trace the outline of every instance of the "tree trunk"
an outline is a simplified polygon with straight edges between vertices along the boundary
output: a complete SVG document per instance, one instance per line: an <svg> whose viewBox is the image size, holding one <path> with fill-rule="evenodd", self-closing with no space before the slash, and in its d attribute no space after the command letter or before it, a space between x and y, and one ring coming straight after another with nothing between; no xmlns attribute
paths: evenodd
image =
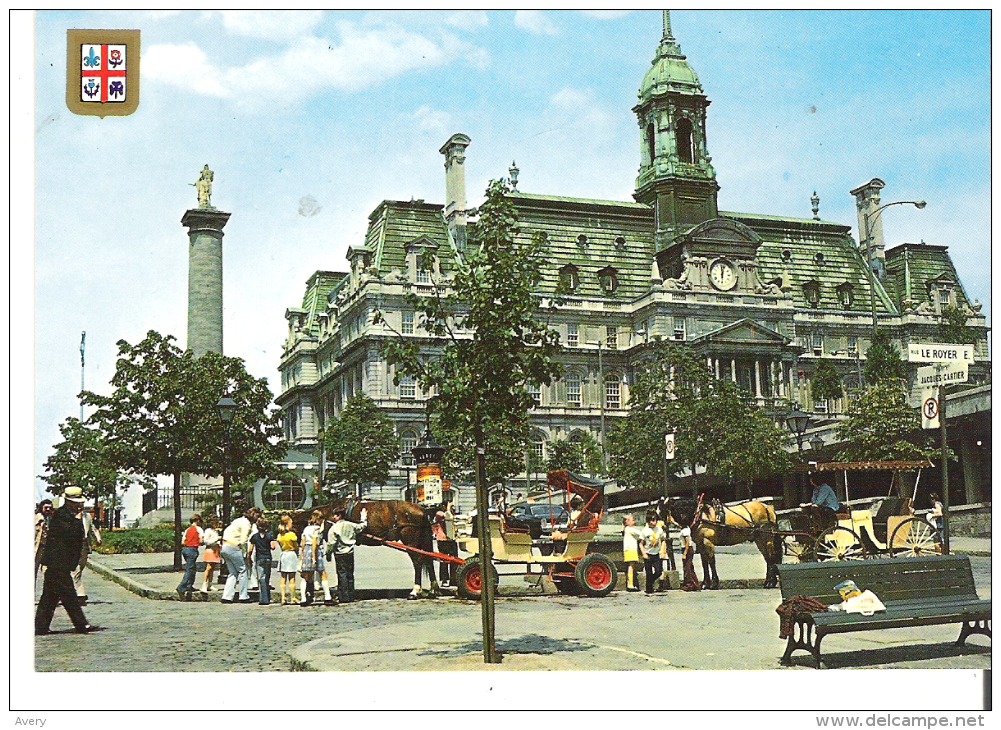
<svg viewBox="0 0 1001 730"><path fill-rule="evenodd" d="M181 476L180 472L176 472L173 476L174 480L173 487L174 523L174 545L173 566L175 571L179 571L182 567L181 544L181 534L182 530L181 519Z"/></svg>
<svg viewBox="0 0 1001 730"><path fill-rule="evenodd" d="M489 526L489 503L486 480L484 438L481 425L477 422L473 432L476 451L476 488L478 531L478 548L482 579L481 602L481 610L484 662L488 664L501 663L496 651L495 630L495 609L494 602L495 588L492 578L492 549Z"/></svg>

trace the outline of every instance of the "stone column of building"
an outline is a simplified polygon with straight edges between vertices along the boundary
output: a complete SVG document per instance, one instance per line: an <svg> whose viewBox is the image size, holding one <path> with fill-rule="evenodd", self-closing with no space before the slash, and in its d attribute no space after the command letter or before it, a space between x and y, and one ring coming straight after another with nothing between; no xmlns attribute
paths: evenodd
<svg viewBox="0 0 1001 730"><path fill-rule="evenodd" d="M223 353L223 258L222 247L223 229L231 214L211 208L189 209L182 218L182 225L188 228L189 247L187 348L197 357L209 352Z"/></svg>
<svg viewBox="0 0 1001 730"><path fill-rule="evenodd" d="M885 182L875 177L867 183L852 190L851 194L855 197L858 216L859 244L865 259L881 281L885 274L885 247L881 216L871 216L880 205L880 192L885 186Z"/></svg>
<svg viewBox="0 0 1001 730"><path fill-rule="evenodd" d="M445 158L446 182L446 200L444 215L452 238L458 248L465 248L466 241L467 205L465 175L464 171L465 151L471 141L467 135L456 133L438 150Z"/></svg>

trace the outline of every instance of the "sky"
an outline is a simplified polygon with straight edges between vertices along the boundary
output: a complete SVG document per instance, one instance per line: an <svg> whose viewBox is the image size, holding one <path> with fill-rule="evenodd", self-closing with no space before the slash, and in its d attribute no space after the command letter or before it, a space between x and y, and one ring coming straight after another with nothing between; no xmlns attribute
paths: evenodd
<svg viewBox="0 0 1001 730"><path fill-rule="evenodd" d="M186 342L187 234L179 219L198 203L192 185L207 162L215 173L212 204L232 214L224 238L224 349L278 390L277 368L287 330L284 311L301 303L306 279L317 269L347 271L346 249L362 242L369 215L382 199L444 201L445 180L439 147L456 131L471 136L466 165L470 205L478 204L489 179L503 177L514 160L520 169L520 191L630 201L640 156L639 129L631 109L661 36L661 11L299 11L38 12L35 17L34 259L15 251L14 283L34 283L34 474L40 474L65 418L79 415L81 332L86 331L86 388L107 392L119 339L138 343L151 328ZM887 246L918 241L948 245L970 298L980 299L990 320L990 12L682 11L672 12L673 31L709 96L708 150L718 175L721 210L810 218L810 195L817 190L822 219L858 226L850 189L878 176L886 182L882 201L926 199L924 211L899 205L882 216ZM142 99L135 115L102 119L73 115L65 105L66 28L132 28L142 30Z"/></svg>

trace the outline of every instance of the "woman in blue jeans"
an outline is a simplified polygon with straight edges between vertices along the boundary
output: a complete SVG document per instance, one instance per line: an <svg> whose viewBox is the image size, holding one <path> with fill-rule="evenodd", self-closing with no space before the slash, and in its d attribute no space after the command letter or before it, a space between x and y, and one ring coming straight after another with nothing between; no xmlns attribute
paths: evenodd
<svg viewBox="0 0 1001 730"><path fill-rule="evenodd" d="M203 543L204 535L201 525L200 515L194 513L190 519L190 527L185 531L182 542L182 556L185 567L185 573L181 583L177 586L176 591L182 600L189 600L193 591L196 572L196 563L199 552L199 546Z"/></svg>
<svg viewBox="0 0 1001 730"><path fill-rule="evenodd" d="M254 564L259 585L259 605L270 605L270 580L272 565L272 551L274 547L274 540L269 523L263 516L256 521L257 532L250 539L250 559Z"/></svg>
<svg viewBox="0 0 1001 730"><path fill-rule="evenodd" d="M248 543L252 527L251 519L255 521L261 515L256 508L250 508L243 515L232 522L223 532L221 554L229 572L224 588L221 602L229 604L233 603L238 590L239 594L239 602L249 602L248 585L248 570L244 557L244 551Z"/></svg>

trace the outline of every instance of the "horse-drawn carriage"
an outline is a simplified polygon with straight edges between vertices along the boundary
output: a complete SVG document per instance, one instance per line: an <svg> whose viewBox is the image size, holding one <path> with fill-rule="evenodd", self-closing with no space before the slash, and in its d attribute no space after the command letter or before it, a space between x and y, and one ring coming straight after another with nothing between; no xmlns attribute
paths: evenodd
<svg viewBox="0 0 1001 730"><path fill-rule="evenodd" d="M828 512L810 505L789 512L780 522L777 534L781 537L785 562L805 562L835 560L855 560L880 556L903 557L942 554L941 542L928 522L912 513L922 469L932 466L930 461L892 461L888 462L834 462L815 465L815 472L844 473L846 503L849 497L849 473L887 471L891 474L889 490L886 497L876 500L866 508L854 509L843 503L840 512L832 518ZM906 472L917 472L911 497L902 496L901 475Z"/></svg>
<svg viewBox="0 0 1001 730"><path fill-rule="evenodd" d="M614 588L617 580L617 570L613 561L603 554L586 552L597 534L604 507L603 483L575 475L567 471L555 471L548 474L548 499L562 501L570 512L570 521L564 533L554 524L550 535L534 539L528 527L516 527L510 523L504 510L487 515L493 562L486 570L495 584L499 580L496 566L523 565L527 569L509 575L525 574L540 576L530 570L532 566L540 566L553 582L560 593L600 597L608 595ZM478 599L482 591L484 571L478 555L479 549L478 537L469 534L456 536L460 548L473 555L458 570L456 576L457 593L461 598Z"/></svg>

